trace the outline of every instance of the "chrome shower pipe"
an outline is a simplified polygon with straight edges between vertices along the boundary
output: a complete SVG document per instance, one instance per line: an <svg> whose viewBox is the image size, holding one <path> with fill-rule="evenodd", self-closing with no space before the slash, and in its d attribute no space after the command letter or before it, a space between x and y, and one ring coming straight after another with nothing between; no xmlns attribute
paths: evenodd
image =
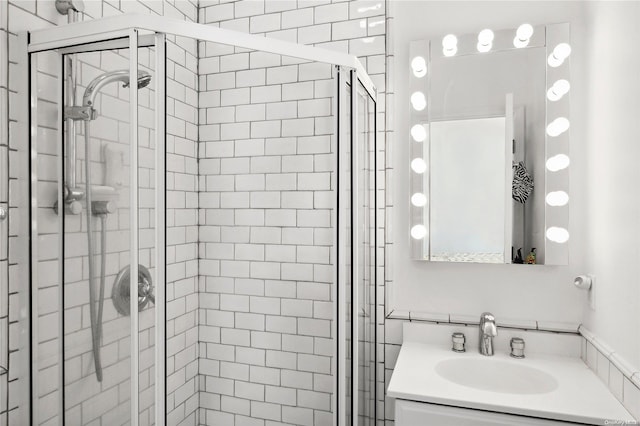
<svg viewBox="0 0 640 426"><path fill-rule="evenodd" d="M75 124L75 120L67 115L66 120L66 141L66 187L67 191L65 195L65 201L69 203L82 198L84 194L77 186L76 160L77 158L77 141ZM75 106L76 98L76 74L77 58L75 54L66 56L66 76L67 84L66 97L67 95L66 105Z"/></svg>

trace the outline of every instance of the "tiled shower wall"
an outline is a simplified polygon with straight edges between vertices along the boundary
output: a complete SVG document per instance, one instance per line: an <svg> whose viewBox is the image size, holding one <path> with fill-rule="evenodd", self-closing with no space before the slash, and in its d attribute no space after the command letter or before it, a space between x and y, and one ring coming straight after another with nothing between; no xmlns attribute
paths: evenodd
<svg viewBox="0 0 640 426"><path fill-rule="evenodd" d="M210 142L222 142L222 133L217 141L209 135L207 108L216 108L211 104L203 104L199 114L203 124L198 130L198 117L194 112L198 105L196 73L198 52L195 46L179 40L170 40L167 89L168 98L167 145L167 245L167 296L168 372L167 385L169 394L167 402L170 424L197 423L197 407L203 407L199 422L205 423L207 414L222 416L236 411L245 413L247 404L263 407L266 412L280 412L281 421L289 420L295 423L308 423L310 411L317 425L322 423L328 411L327 400L331 387L326 381L326 363L336 361L329 358L331 342L327 337L327 324L331 321L329 297L331 293L329 272L334 259L328 259L329 244L328 237L327 184L329 150L323 143L305 145L316 152L305 152L300 143L306 136L291 135L295 142L280 134L278 142L268 144L269 134L265 132L262 150L250 138L234 139L232 155L206 150ZM87 10L82 20L122 13L152 13L214 25L327 48L358 55L377 85L379 91L378 114L383 117L385 106L385 1L317 1L243 0L235 2L199 1L199 7L194 0L158 1L86 1ZM21 201L17 196L27 176L19 175L20 164L26 165L26 153L9 144L9 128L16 130L20 112L8 109L9 98L17 96L15 85L9 84L9 63L17 63L16 31L65 24L67 19L56 13L51 1L12 1L0 3L0 44L10 46L8 60L2 56L8 49L0 49L0 115L0 170L7 170L8 154L14 159L11 180L14 197L2 196L10 192L1 184L7 181L0 178L0 203L10 201L15 213ZM222 370L234 363L214 359L223 355L214 351L216 334L208 325L209 312L224 312L224 308L232 308L236 302L239 314L232 314L235 327L243 321L248 324L257 319L259 329L264 321L264 331L250 329L257 323L237 332L231 330L227 337L234 338L236 334L265 337L264 344L273 344L267 327L280 327L280 342L306 342L294 348L284 360L295 360L295 367L284 368L276 380L266 363L279 351L233 344L235 360L250 353L252 349L264 350L264 365L248 365L249 380L243 382L265 388L264 401L250 399L256 386L248 386L243 390L234 388L233 395L222 395L208 392L207 383L223 375ZM313 83L313 94L309 94L310 81L299 81L298 73L294 80L277 82L278 76L288 74L285 70L271 71L272 81L265 67L265 81L254 85L254 92L262 92L262 96L275 96L273 86L281 86L278 113L264 101L264 119L248 118L250 122L306 119L300 116L306 101L314 102L316 86L327 83ZM222 209L223 197L235 220L246 220L245 229L275 228L276 232L263 234L249 233L249 243L233 253L231 260L228 253L216 258L213 244L207 247L208 242L209 219L215 221L215 213L206 214L206 210ZM14 213L12 224L9 253L0 249L0 284L15 283L15 288L9 290L13 306L18 306L20 276L24 276L25 258L24 223L20 223ZM247 189L247 194L232 200L235 195L219 193L219 206L215 204L216 193L210 196L202 192L208 178L196 179L199 166L205 174L223 177L222 159L227 159L224 174L236 179L244 174L248 179L247 183L257 175L263 175L264 190ZM250 248L252 236L264 239L261 265L248 270L254 277L234 277L234 287L223 291L211 283L239 262L251 262L256 253ZM1 409L15 413L18 405L18 373L14 367L8 375L13 398ZM17 365L18 311L10 312L12 352L10 365ZM248 197L249 202L265 203L258 212L242 217L248 211L241 197ZM384 168L385 138L378 134L379 166ZM270 210L274 199L289 212L279 217ZM270 407L266 397L280 398L294 395L296 401L282 404L276 399ZM379 234L379 259L384 259L384 232ZM305 120L293 125L289 128L304 132ZM203 61L215 61L215 55L202 51ZM383 191L378 195L384 200L384 173L377 179ZM381 284L379 318L384 314L383 303L384 297ZM313 106L312 116L327 116L326 112L316 113L315 105L308 103L306 107ZM383 119L378 119L378 130L383 133L386 124ZM384 223L384 208L378 214L380 229ZM266 226L267 221L283 220L282 225ZM325 223L311 221L316 214L325 218ZM379 363L384 361L384 350L379 346ZM260 375L270 378L268 383L258 383ZM277 300L277 312L270 302L269 295ZM236 154L236 145L244 149L244 156ZM227 105L235 108L234 124L238 117L238 105ZM300 164L293 164L293 154L300 156ZM379 280L382 284L383 265L379 265ZM198 267L205 272L198 284ZM294 103L296 118L288 118L285 114L292 114ZM215 74L222 71L212 68L204 72ZM293 87L308 90L292 94ZM267 114L284 113L282 117L271 116L267 119ZM197 216L198 202L214 204L202 205ZM211 102L204 94L199 102ZM0 308L0 326L5 315ZM277 279L273 274L277 268L281 274ZM203 306L197 318L198 302ZM274 131L267 126L258 131ZM255 294L262 287L265 295ZM215 361L219 361L220 370L216 371ZM283 69L288 60L281 58ZM315 213L310 207L322 207ZM2 386L7 376L0 376ZM379 396L385 392L381 383ZM199 130L202 143L197 144ZM199 83L209 84L205 77ZM249 132L260 125L249 126ZM199 367L198 357L205 362ZM292 376L282 381L283 374ZM198 166L198 150L202 162ZM198 184L202 193L198 200ZM258 283L256 288L245 287ZM316 381L309 384L309 376ZM196 247L200 237L203 243ZM197 230L200 223L204 229ZM297 175L293 180L289 174ZM2 281L10 276L15 278ZM383 330L381 321L380 336Z"/></svg>
<svg viewBox="0 0 640 426"><path fill-rule="evenodd" d="M331 98L335 92L331 66L295 61L290 58L202 43L200 50L200 221L200 341L200 422L204 424L287 424L322 425L331 423L335 338L332 334L332 269L332 187L333 155L331 141L334 113ZM200 7L201 22L226 28L358 55L381 91L384 95L385 49L385 10L383 2L277 1L243 0ZM379 97L379 112L384 112L384 96ZM379 120L378 129L384 129L384 123ZM385 141L379 140L382 153Z"/></svg>
<svg viewBox="0 0 640 426"><path fill-rule="evenodd" d="M167 317L168 355L167 407L181 419L194 416L197 406L197 258L197 86L196 69L197 47L194 41L168 39L167 87L167 191L167 298L170 306ZM6 306L7 291L13 309L9 314L9 374L1 376L0 424L20 424L17 416L22 384L19 380L18 360L25 355L17 351L19 342L18 307L28 264L26 237L27 224L19 219L27 205L27 158L26 147L18 145L18 130L20 122L25 122L21 111L17 110L18 87L18 59L17 32L64 24L67 18L58 14L50 1L11 1L0 3L0 67L0 98L2 115L0 125L0 170L5 171L9 162L9 191L6 187L7 178L0 179L0 202L8 201L11 207L10 217L4 224L2 247L6 247L6 230L9 226L9 250L0 250L0 278L3 306ZM97 1L85 2L87 9L79 19L85 20L123 13L158 14L194 22L197 18L197 6L193 1ZM88 409L101 412L109 408L110 394L92 402L93 393L76 389L72 391L84 398L76 399L83 407L98 404ZM2 322L4 310L0 309L0 326L6 326L6 320ZM154 343L141 335L141 342ZM126 392L116 398L127 398ZM6 289L7 281L12 288Z"/></svg>

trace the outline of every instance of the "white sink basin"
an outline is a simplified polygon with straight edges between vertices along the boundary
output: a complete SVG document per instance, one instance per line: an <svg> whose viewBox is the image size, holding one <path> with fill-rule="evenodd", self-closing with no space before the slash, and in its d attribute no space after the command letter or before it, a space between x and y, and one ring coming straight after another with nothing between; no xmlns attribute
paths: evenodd
<svg viewBox="0 0 640 426"><path fill-rule="evenodd" d="M542 394L554 391L558 386L558 382L554 377L539 369L521 364L497 360L487 357L482 359L474 358L457 358L442 360L435 366L435 370L438 375L456 384L477 389L495 392L513 394ZM516 361L526 363L526 360Z"/></svg>

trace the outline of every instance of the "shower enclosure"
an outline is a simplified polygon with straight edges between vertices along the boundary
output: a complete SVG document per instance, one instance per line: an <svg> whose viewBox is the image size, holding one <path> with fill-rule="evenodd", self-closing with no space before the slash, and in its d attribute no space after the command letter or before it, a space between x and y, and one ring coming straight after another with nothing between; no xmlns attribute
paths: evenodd
<svg viewBox="0 0 640 426"><path fill-rule="evenodd" d="M367 425L376 423L376 222L376 89L358 60L350 55L161 17L126 15L21 34L25 128L24 166L28 173L29 288L25 290L21 349L31 364L23 376L29 387L31 405L20 407L31 424L243 424L249 417L260 422L306 423Z"/></svg>

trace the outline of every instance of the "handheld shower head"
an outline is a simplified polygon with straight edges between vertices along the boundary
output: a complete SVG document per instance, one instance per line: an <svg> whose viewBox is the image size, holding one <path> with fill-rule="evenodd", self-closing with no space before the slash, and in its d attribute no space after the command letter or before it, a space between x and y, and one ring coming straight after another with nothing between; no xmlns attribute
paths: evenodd
<svg viewBox="0 0 640 426"><path fill-rule="evenodd" d="M122 82L124 87L128 87L130 82L129 75L129 70L117 70L115 71L111 71L100 75L90 82L85 91L83 98L83 106L92 106L98 92L106 85L113 82ZM149 85L151 79L151 75L144 71L138 71L137 88L140 89Z"/></svg>

